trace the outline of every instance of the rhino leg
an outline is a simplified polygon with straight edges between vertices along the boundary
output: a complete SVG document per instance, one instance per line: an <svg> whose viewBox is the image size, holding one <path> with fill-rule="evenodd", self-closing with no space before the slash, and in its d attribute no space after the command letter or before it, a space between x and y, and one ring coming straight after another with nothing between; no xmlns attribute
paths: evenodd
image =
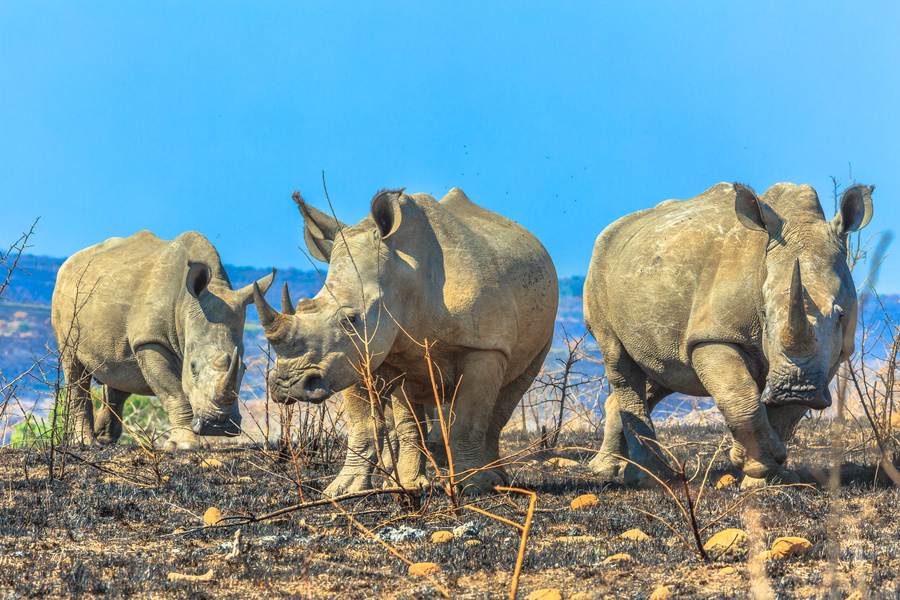
<svg viewBox="0 0 900 600"><path fill-rule="evenodd" d="M762 478L777 475L783 471L781 465L786 459L786 446L770 425L764 405L760 401L760 392L750 369L750 361L738 346L724 343L702 343L694 348L691 358L693 366L703 385L713 398L717 407L722 414L733 438L733 445L729 455L733 464L751 478Z"/></svg>
<svg viewBox="0 0 900 600"><path fill-rule="evenodd" d="M116 444L122 433L122 412L125 401L132 394L104 385L104 402L97 412L94 419L94 433L98 442L105 445Z"/></svg>
<svg viewBox="0 0 900 600"><path fill-rule="evenodd" d="M92 399L90 391L92 377L83 364L72 355L63 358L63 367L66 384L66 402L69 416L71 420L73 433L73 442L80 445L94 445L96 442L93 431L93 424L94 420Z"/></svg>
<svg viewBox="0 0 900 600"><path fill-rule="evenodd" d="M500 390L491 418L486 440L486 456L488 464L500 461L499 443L502 432L522 398L534 381L541 369L552 345L552 336L525 370L515 379ZM496 469L503 474L504 481L508 483L508 478L501 466Z"/></svg>
<svg viewBox="0 0 900 600"><path fill-rule="evenodd" d="M487 446L488 433L508 362L501 352L494 351L470 352L459 372L460 377L450 430L450 448L455 471L454 478L462 494L493 493L495 486L507 484L507 476L500 467L485 468L492 461Z"/></svg>
<svg viewBox="0 0 900 600"><path fill-rule="evenodd" d="M448 427L448 420L449 412L442 407L440 409L435 405L425 405L426 418L429 425L428 432L427 450L438 467L445 468L449 465L443 431L440 421L442 418L444 422L444 427ZM450 405L444 405L446 408Z"/></svg>
<svg viewBox="0 0 900 600"><path fill-rule="evenodd" d="M395 428L399 443L399 454L397 458L398 471L400 482L404 487L417 489L424 492L431 484L426 476L426 458L422 450L423 444L422 438L426 430L425 406L421 403L408 401L404 398L394 398L394 418Z"/></svg>
<svg viewBox="0 0 900 600"><path fill-rule="evenodd" d="M798 423L809 410L807 406L799 405L766 406L766 411L769 423L782 442L786 445L790 440ZM787 484L799 482L799 477L789 469L781 468L776 474L763 478L756 478L745 476L741 485L742 489L751 489L771 484Z"/></svg>
<svg viewBox="0 0 900 600"><path fill-rule="evenodd" d="M348 428L347 452L344 464L339 474L324 490L325 495L333 496L373 489L371 478L377 464L379 448L378 440L384 438L384 426L373 418L371 405L368 399L368 392L362 383L356 383L343 393L343 405L347 414Z"/></svg>
<svg viewBox="0 0 900 600"><path fill-rule="evenodd" d="M190 429L193 413L190 403L183 390L180 371L176 365L174 358L168 350L159 344L151 343L140 346L135 353L139 367L145 380L161 402L170 422L171 432L165 446L166 451L179 450L199 450L203 441Z"/></svg>
<svg viewBox="0 0 900 600"><path fill-rule="evenodd" d="M629 465L628 460L629 456L627 442L623 428L615 393L611 393L605 404L605 417L604 436L600 450L590 462L589 466L596 475L603 479L613 479L619 475L624 474ZM646 400L651 413L656 405L673 392L648 378L646 384ZM629 469L629 480L634 478Z"/></svg>

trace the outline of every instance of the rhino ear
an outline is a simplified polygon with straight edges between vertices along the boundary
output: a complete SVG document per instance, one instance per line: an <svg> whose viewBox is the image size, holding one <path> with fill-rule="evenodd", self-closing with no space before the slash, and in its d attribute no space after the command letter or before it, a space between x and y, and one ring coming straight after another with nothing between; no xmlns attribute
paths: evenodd
<svg viewBox="0 0 900 600"><path fill-rule="evenodd" d="M733 187L735 191L735 213L738 220L741 224L750 229L764 231L772 235L780 229L780 218L771 208L758 197L752 189L739 183L734 183Z"/></svg>
<svg viewBox="0 0 900 600"><path fill-rule="evenodd" d="M253 292L253 283L236 291L236 293L243 307L245 308L254 301ZM274 267L272 273L260 279L255 282L258 286L263 296L271 286L278 270Z"/></svg>
<svg viewBox="0 0 900 600"><path fill-rule="evenodd" d="M190 294L198 299L206 292L210 279L210 272L208 266L203 263L188 262L189 269L186 278L186 286Z"/></svg>
<svg viewBox="0 0 900 600"><path fill-rule="evenodd" d="M402 218L402 213L399 201L405 188L398 190L382 190L373 198L371 208L371 213L382 239L386 239L395 232L399 228Z"/></svg>
<svg viewBox="0 0 900 600"><path fill-rule="evenodd" d="M874 190L874 186L854 185L843 193L840 204L840 209L832 221L833 226L839 235L846 235L851 232L858 231L867 225L872 218L873 210L871 195Z"/></svg>
<svg viewBox="0 0 900 600"><path fill-rule="evenodd" d="M304 218L305 226L304 236L307 247L312 256L318 260L329 263L333 244L337 235L346 225L333 217L307 204L298 190L292 196Z"/></svg>

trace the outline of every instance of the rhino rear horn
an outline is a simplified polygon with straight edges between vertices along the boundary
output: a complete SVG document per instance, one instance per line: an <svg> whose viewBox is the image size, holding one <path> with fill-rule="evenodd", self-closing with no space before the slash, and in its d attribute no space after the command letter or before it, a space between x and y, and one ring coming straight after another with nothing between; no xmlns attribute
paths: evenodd
<svg viewBox="0 0 900 600"><path fill-rule="evenodd" d="M281 344L285 337L288 325L288 317L275 310L266 300L255 282L253 285L253 296L257 311L267 339L273 347Z"/></svg>
<svg viewBox="0 0 900 600"><path fill-rule="evenodd" d="M282 293L282 313L286 315L294 315L296 312L290 296L288 283L284 282Z"/></svg>
<svg viewBox="0 0 900 600"><path fill-rule="evenodd" d="M272 273L241 289L236 292L242 304L246 308L252 302L254 301L253 290L253 286L257 285L263 295L268 291L273 283L277 270L276 268L272 268Z"/></svg>
<svg viewBox="0 0 900 600"><path fill-rule="evenodd" d="M788 354L796 356L806 356L815 348L815 334L806 314L804 289L801 279L799 259L795 259L790 290L788 322L782 333L782 341Z"/></svg>
<svg viewBox="0 0 900 600"><path fill-rule="evenodd" d="M299 192L294 192L292 197L297 205L305 223L304 238L310 253L314 258L323 262L329 262L334 241L337 235L346 225L335 218L307 204Z"/></svg>

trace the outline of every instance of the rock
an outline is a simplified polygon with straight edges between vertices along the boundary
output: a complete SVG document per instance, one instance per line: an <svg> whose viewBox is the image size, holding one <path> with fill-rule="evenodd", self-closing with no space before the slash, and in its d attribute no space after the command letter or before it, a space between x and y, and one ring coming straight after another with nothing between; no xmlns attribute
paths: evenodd
<svg viewBox="0 0 900 600"><path fill-rule="evenodd" d="M797 556L805 554L811 550L812 545L807 539L796 537L780 537L775 540L771 548L771 557L774 559L785 559L793 556Z"/></svg>
<svg viewBox="0 0 900 600"><path fill-rule="evenodd" d="M452 541L454 538L454 534L449 531L437 531L432 534L430 539L432 543L446 543Z"/></svg>
<svg viewBox="0 0 900 600"><path fill-rule="evenodd" d="M202 575L195 575L183 574L175 572L171 572L167 575L168 581L179 581L202 582L212 581L214 578L214 571L211 569Z"/></svg>
<svg viewBox="0 0 900 600"><path fill-rule="evenodd" d="M204 523L208 525L215 525L221 520L223 516L221 512L216 507L211 507L204 513L203 518Z"/></svg>
<svg viewBox="0 0 900 600"><path fill-rule="evenodd" d="M176 534L180 533L184 533L186 530L186 529L182 527L178 527L172 532Z"/></svg>
<svg viewBox="0 0 900 600"><path fill-rule="evenodd" d="M595 506L599 505L600 501L596 495L592 494L586 494L576 498L571 502L570 507L572 511L583 510L587 510Z"/></svg>
<svg viewBox="0 0 900 600"><path fill-rule="evenodd" d="M735 573L735 569L732 567L725 567L720 570L719 569L718 575L723 576L727 576L732 574Z"/></svg>
<svg viewBox="0 0 900 600"><path fill-rule="evenodd" d="M549 588L535 591L526 596L526 600L562 600L562 596L558 589Z"/></svg>
<svg viewBox="0 0 900 600"><path fill-rule="evenodd" d="M856 591L849 595L846 600L863 600L864 596L862 592L860 591ZM892 420L893 422L893 418L892 416Z"/></svg>
<svg viewBox="0 0 900 600"><path fill-rule="evenodd" d="M633 561L633 557L629 554L625 553L619 553L608 557L603 561L602 565L611 564L624 564L629 563Z"/></svg>
<svg viewBox="0 0 900 600"><path fill-rule="evenodd" d="M569 600L591 600L592 597L586 592L579 592L569 598Z"/></svg>
<svg viewBox="0 0 900 600"><path fill-rule="evenodd" d="M456 527L452 529L453 536L459 539L466 539L477 538L479 531L475 523L470 521Z"/></svg>
<svg viewBox="0 0 900 600"><path fill-rule="evenodd" d="M673 597L673 594L669 587L665 586L662 586L658 588L650 595L648 600L666 600Z"/></svg>
<svg viewBox="0 0 900 600"><path fill-rule="evenodd" d="M415 529L406 525L400 525L399 527L393 528L385 528L377 536L382 540L391 543L419 541L425 539L426 535L425 531Z"/></svg>
<svg viewBox="0 0 900 600"><path fill-rule="evenodd" d="M619 536L620 538L634 541L639 542L648 541L652 539L650 536L639 529L632 529L623 533Z"/></svg>
<svg viewBox="0 0 900 600"><path fill-rule="evenodd" d="M464 542L464 546L474 547L482 544L482 542L476 539L471 539Z"/></svg>
<svg viewBox="0 0 900 600"><path fill-rule="evenodd" d="M207 469L224 467L224 463L216 459L212 458L208 458L201 461L201 468Z"/></svg>
<svg viewBox="0 0 900 600"><path fill-rule="evenodd" d="M561 457L554 457L547 460L543 463L545 467L564 468L570 468L577 467L581 464L577 462L577 461Z"/></svg>
<svg viewBox="0 0 900 600"><path fill-rule="evenodd" d="M429 562L424 562L420 563L415 563L410 565L408 573L411 576L423 577L428 576L433 576L439 573L441 569L439 565Z"/></svg>
<svg viewBox="0 0 900 600"><path fill-rule="evenodd" d="M590 543L597 542L600 538L593 536L577 535L572 536L561 536L556 538L556 541L564 543Z"/></svg>
<svg viewBox="0 0 900 600"><path fill-rule="evenodd" d="M730 474L724 474L719 480L716 484L716 489L722 489L728 487L732 487L738 484L738 480Z"/></svg>
<svg viewBox="0 0 900 600"><path fill-rule="evenodd" d="M715 561L731 561L742 560L746 557L749 550L749 539L746 533L739 529L733 528L719 532L706 542L703 547L709 558Z"/></svg>

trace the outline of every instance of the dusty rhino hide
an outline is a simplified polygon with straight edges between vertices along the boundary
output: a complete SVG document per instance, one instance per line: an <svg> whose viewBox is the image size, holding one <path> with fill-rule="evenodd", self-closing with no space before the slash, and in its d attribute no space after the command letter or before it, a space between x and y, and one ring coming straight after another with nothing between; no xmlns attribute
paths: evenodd
<svg viewBox="0 0 900 600"><path fill-rule="evenodd" d="M457 485L465 492L489 492L508 480L499 460L499 439L502 428L540 369L552 342L558 299L557 276L552 261L540 242L526 229L471 202L460 189L454 187L439 203L427 194L407 194L402 191L382 191L372 200L370 216L350 227L306 204L298 193L294 196L305 222L305 238L311 255L330 264L324 287L313 299L301 299L295 308L286 293L281 314L271 308L260 294L255 299L265 333L278 357L268 381L278 402L320 402L341 389L350 427L347 458L340 474L325 491L333 495L370 488L381 433L373 401L391 403L399 446L397 467L402 485L423 488L428 484L421 445L425 405L453 401L449 440ZM424 357L427 340L431 364Z"/></svg>
<svg viewBox="0 0 900 600"><path fill-rule="evenodd" d="M776 183L760 198L749 187L722 183L687 201L672 200L624 217L605 228L596 241L584 291L584 321L600 347L614 394L608 399L603 447L590 466L602 477L616 476L624 467L626 484L653 485L654 477L619 458L628 457L661 479L671 475L663 462L649 413L657 403L673 392L712 397L733 436L730 460L746 474L745 485L763 478L794 479L781 465L786 461L786 445L796 425L809 408L821 409L831 404L828 386L840 363L853 352L857 312L855 287L847 263L847 235L865 226L872 217L871 188L856 185L844 192L837 215L827 222L813 187Z"/></svg>
<svg viewBox="0 0 900 600"><path fill-rule="evenodd" d="M272 284L274 273L245 288L234 291L214 246L198 232L187 232L170 241L161 240L147 230L125 238L112 238L69 257L59 270L52 300L52 322L66 381L66 393L76 441L85 444L114 444L122 433L122 405L131 394L155 395L160 399L172 426L166 448L199 449L200 436L238 435L241 418L237 398L243 371L243 332L246 310L257 288L264 293ZM90 392L92 378L104 386L104 402L95 418Z"/></svg>

